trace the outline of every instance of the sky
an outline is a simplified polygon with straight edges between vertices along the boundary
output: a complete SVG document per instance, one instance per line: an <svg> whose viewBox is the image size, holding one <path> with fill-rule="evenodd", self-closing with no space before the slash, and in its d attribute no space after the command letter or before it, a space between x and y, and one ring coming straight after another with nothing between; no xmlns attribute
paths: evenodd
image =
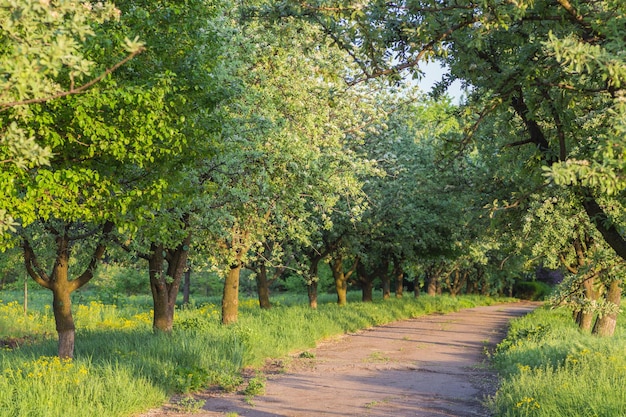
<svg viewBox="0 0 626 417"><path fill-rule="evenodd" d="M420 68L424 71L425 75L418 83L419 87L425 92L429 92L434 83L441 80L441 77L445 70L439 63L435 62L421 64ZM461 88L461 83L457 80L448 88L448 94L452 99L453 103L459 103L463 92Z"/></svg>

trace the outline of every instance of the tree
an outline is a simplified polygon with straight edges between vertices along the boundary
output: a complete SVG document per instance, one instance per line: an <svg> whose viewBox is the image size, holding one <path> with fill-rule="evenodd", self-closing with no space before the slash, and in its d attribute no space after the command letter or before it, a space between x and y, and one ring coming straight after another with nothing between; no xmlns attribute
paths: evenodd
<svg viewBox="0 0 626 417"><path fill-rule="evenodd" d="M237 63L236 77L241 81L240 93L221 106L225 119L222 132L223 150L214 160L216 168L210 175L216 193L207 199L207 205L216 208L206 218L205 246L211 256L211 262L226 280L223 301L223 323L236 322L239 273L243 266L267 265L266 248L272 247L271 264L283 268L288 260L282 258L286 247L310 246L319 229L330 225L329 217L341 197L354 198L351 210L358 210L359 184L355 176L365 168L347 145L346 135L357 136L366 117L373 112L361 89L343 90L342 79L336 75L345 70L344 58L336 49L315 45L314 40L320 36L315 28L303 22L293 21L271 27L261 21L239 21L239 32L234 33L228 60Z"/></svg>
<svg viewBox="0 0 626 417"><path fill-rule="evenodd" d="M390 271L394 279L396 297L402 297L405 268L453 254L453 235L458 228L464 228L462 212L467 205L467 195L473 188L464 180L469 173L458 170L442 170L438 155L441 135L459 131L453 106L447 101L435 102L406 88L402 89L389 89L386 96L380 96L388 115L380 122L380 128L371 130L360 149L365 158L376 161L377 167L384 175L374 176L367 179L364 188L369 204L356 228L355 236L359 243L354 248L364 266L359 274L368 293L372 274L365 271L365 267L385 272L375 274L383 277L383 298L390 297L391 285L387 276ZM398 102L397 96L404 98Z"/></svg>
<svg viewBox="0 0 626 417"><path fill-rule="evenodd" d="M527 237L526 243L532 250L531 254L541 259L543 265L549 268L561 268L567 271L566 279L559 285L557 293L551 298L554 305L566 305L573 310L575 319L581 330L592 331L594 319L598 322L597 329L603 328L603 335L612 334L611 330L603 323L619 309L619 305L613 302L615 294L610 294L610 289L617 277L618 283L623 262L604 241L599 233L594 227L572 193L563 192L559 195L538 197L530 207L525 219L524 230Z"/></svg>
<svg viewBox="0 0 626 417"><path fill-rule="evenodd" d="M114 28L119 37L131 32L137 33L145 40L146 52L116 75L121 85L167 83L168 89L160 98L169 115L159 115L162 128L174 134L178 141L172 144L172 151L163 158L154 158L147 164L131 169L125 182L128 189L140 188L131 204L116 224L124 236L124 247L147 261L154 307L153 331L168 333L172 331L176 301L183 275L188 265L194 234L206 209L204 194L209 192L212 157L219 151L218 139L220 134L218 104L228 96L230 90L221 84L231 79L223 73L228 65L219 58L231 28L222 21L222 11L213 2L204 0L172 1L121 1L118 5L123 12L122 19ZM157 144L165 137L159 132L144 131L149 143ZM153 189L149 183L161 184L158 189Z"/></svg>

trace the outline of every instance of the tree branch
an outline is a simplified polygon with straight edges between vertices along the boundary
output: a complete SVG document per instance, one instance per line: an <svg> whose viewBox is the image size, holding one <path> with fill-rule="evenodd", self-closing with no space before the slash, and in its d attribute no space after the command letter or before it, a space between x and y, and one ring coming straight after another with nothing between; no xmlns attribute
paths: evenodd
<svg viewBox="0 0 626 417"><path fill-rule="evenodd" d="M89 264L85 271L76 279L71 281L72 291L73 291L81 287L91 280L98 263L105 253L106 248L106 244L105 242L113 228L114 224L110 221L106 221L102 229L102 236L98 244L95 249Z"/></svg>
<svg viewBox="0 0 626 417"><path fill-rule="evenodd" d="M611 247L622 259L626 259L626 241L612 221L593 196L591 191L587 188L579 188L579 194L582 198L582 203L585 210L591 220L607 242Z"/></svg>
<svg viewBox="0 0 626 417"><path fill-rule="evenodd" d="M48 275L39 263L33 249L32 248L27 238L23 238L22 246L23 250L25 266L28 273L30 277L43 287L50 289L50 279Z"/></svg>
<svg viewBox="0 0 626 417"><path fill-rule="evenodd" d="M121 61L109 68L105 70L102 74L77 88L73 87L73 80L69 90L65 91L46 97L11 102L0 105L0 112L6 111L10 108L21 105L26 105L46 102L51 100L81 93L85 91L102 80L107 76L132 59L137 55L145 50L143 47L133 52Z"/></svg>

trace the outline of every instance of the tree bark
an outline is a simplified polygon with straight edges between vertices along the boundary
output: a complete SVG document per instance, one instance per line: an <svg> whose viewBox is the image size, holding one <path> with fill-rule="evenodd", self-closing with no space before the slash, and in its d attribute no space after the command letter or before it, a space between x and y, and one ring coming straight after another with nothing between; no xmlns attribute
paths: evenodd
<svg viewBox="0 0 626 417"><path fill-rule="evenodd" d="M618 313L611 314L605 314L597 319L592 332L595 335L601 337L608 337L613 336L616 326ZM613 280L609 285L606 296L606 300L620 307L621 299L621 281L617 280Z"/></svg>
<svg viewBox="0 0 626 417"><path fill-rule="evenodd" d="M393 266L393 275L395 279L396 286L395 293L395 298L403 298L404 281L403 283L404 277L404 272L402 268L399 260L394 257Z"/></svg>
<svg viewBox="0 0 626 417"><path fill-rule="evenodd" d="M75 326L71 309L71 291L68 290L68 286L63 284L52 287L53 297L53 311L55 320L56 330L58 334L58 356L63 359L70 359L74 357L75 333ZM64 268L67 274L67 266L65 265L59 268Z"/></svg>
<svg viewBox="0 0 626 417"><path fill-rule="evenodd" d="M269 282L267 276L267 267L265 263L261 262L258 269L256 280L259 305L261 309L270 309L271 307L269 291Z"/></svg>
<svg viewBox="0 0 626 417"><path fill-rule="evenodd" d="M184 274L183 289L183 304L187 306L190 302L190 287L191 283L190 280L191 272L191 268L187 268Z"/></svg>
<svg viewBox="0 0 626 417"><path fill-rule="evenodd" d="M342 306L347 304L347 281L344 274L343 269L343 260L341 255L335 255L331 262L331 268L333 275L337 297L337 304Z"/></svg>
<svg viewBox="0 0 626 417"><path fill-rule="evenodd" d="M373 302L373 281L371 280L361 280L362 294L362 301L365 302Z"/></svg>
<svg viewBox="0 0 626 417"><path fill-rule="evenodd" d="M165 251L162 245L151 244L151 253L148 261L149 265L150 286L153 300L153 331L158 332L171 333L173 326L173 315L174 307L169 305L169 301L167 285L164 268L165 260Z"/></svg>
<svg viewBox="0 0 626 417"><path fill-rule="evenodd" d="M469 272L465 270L461 271L458 267L455 270L448 274L445 279L449 292L452 297L456 297L461 291L466 284L467 278ZM453 280L450 279L451 276L455 276Z"/></svg>
<svg viewBox="0 0 626 417"><path fill-rule="evenodd" d="M364 263L359 263L357 266L357 280L361 288L362 292L362 302L373 302L373 283L375 279L376 275L366 269Z"/></svg>
<svg viewBox="0 0 626 417"><path fill-rule="evenodd" d="M434 264L427 268L426 273L426 281L427 295L432 296L440 295L441 287L440 283L441 279L441 274L443 270L443 266Z"/></svg>
<svg viewBox="0 0 626 417"><path fill-rule="evenodd" d="M238 319L238 307L239 285L241 265L240 263L231 267L228 272L225 281L222 302L222 324L228 325L229 324L236 323Z"/></svg>
<svg viewBox="0 0 626 417"><path fill-rule="evenodd" d="M594 313L581 310L577 317L577 323L579 327L582 331L588 332L592 330L593 321L594 319ZM583 283L585 298L589 300L597 300L600 296L600 292L595 290L595 278L591 277L584 280Z"/></svg>
<svg viewBox="0 0 626 417"><path fill-rule="evenodd" d="M385 271L381 275L382 287L383 295L383 299L389 299L390 297L390 287L391 285L389 273Z"/></svg>
<svg viewBox="0 0 626 417"><path fill-rule="evenodd" d="M307 290L309 301L309 306L313 309L317 309L318 305L318 267L321 257L315 256L310 257L310 265L308 273Z"/></svg>
<svg viewBox="0 0 626 417"><path fill-rule="evenodd" d="M343 265L343 256L340 254L335 254L332 259L330 264L334 279L337 296L337 304L342 306L347 304L347 295L348 281L350 277L357 267L358 263L358 259L354 261L356 262L349 272L344 272Z"/></svg>
<svg viewBox="0 0 626 417"><path fill-rule="evenodd" d="M176 300L187 264L189 245L191 241L190 233L175 249L167 249L161 244L152 243L150 255L148 256L150 280L150 285L153 298L153 330L156 332L171 333L173 326ZM167 269L164 268L167 261Z"/></svg>

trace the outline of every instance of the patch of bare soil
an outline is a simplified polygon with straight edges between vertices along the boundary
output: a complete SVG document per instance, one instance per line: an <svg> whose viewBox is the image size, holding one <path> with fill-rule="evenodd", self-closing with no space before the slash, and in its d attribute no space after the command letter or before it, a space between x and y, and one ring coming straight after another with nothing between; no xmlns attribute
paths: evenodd
<svg viewBox="0 0 626 417"><path fill-rule="evenodd" d="M198 405L204 400L204 407L194 413L183 413L175 401L158 410L154 410L142 417L191 417L243 416L247 417L358 416L368 417L393 416L441 417L445 416L466 417L490 416L483 404L484 399L494 393L497 385L497 376L488 368L486 352L494 347L506 334L508 320L523 315L537 307L539 303L522 302L485 307L478 307L443 315L432 315L376 327L321 343L317 348L281 361L277 360L270 361L265 369L266 383L264 395L248 398L241 394L231 394L209 391L195 395Z"/></svg>

